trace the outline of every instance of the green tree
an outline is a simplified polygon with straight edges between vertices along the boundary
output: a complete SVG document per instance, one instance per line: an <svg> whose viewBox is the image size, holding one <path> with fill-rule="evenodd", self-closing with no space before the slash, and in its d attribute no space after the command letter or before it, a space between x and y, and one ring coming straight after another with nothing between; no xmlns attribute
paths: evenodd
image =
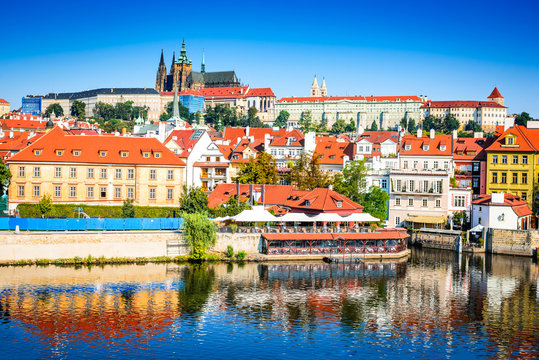
<svg viewBox="0 0 539 360"><path fill-rule="evenodd" d="M39 209L43 217L46 217L52 210L52 198L50 194L44 194L40 200L38 204L39 205Z"/></svg>
<svg viewBox="0 0 539 360"><path fill-rule="evenodd" d="M247 163L240 164L239 174L235 180L245 184L276 184L279 179L277 171L276 162L272 155L264 151L260 151L257 155L256 159L251 158Z"/></svg>
<svg viewBox="0 0 539 360"><path fill-rule="evenodd" d="M242 211L247 210L252 208L248 201L238 201L238 200L236 195L230 197L226 202L221 204L215 209L210 209L211 215L214 217L235 216L242 212Z"/></svg>
<svg viewBox="0 0 539 360"><path fill-rule="evenodd" d="M441 129L441 121L435 117L431 115L429 115L423 120L422 127L423 130L429 132L432 128L436 131L440 131Z"/></svg>
<svg viewBox="0 0 539 360"><path fill-rule="evenodd" d="M219 124L223 127L231 127L240 126L242 121L238 115L236 108L226 106L222 104L219 104L213 107L209 107L206 111L205 120L206 125L216 126Z"/></svg>
<svg viewBox="0 0 539 360"><path fill-rule="evenodd" d="M191 123L194 118L194 114L190 113L188 108L184 106L181 102L178 102L178 104L179 114L180 118L184 119L190 123ZM172 102L168 102L165 109L168 116L165 120L168 120L171 116L172 118L173 108L173 102L171 101Z"/></svg>
<svg viewBox="0 0 539 360"><path fill-rule="evenodd" d="M327 117L323 116L320 122L317 127L317 131L322 132L326 132L327 130L328 122Z"/></svg>
<svg viewBox="0 0 539 360"><path fill-rule="evenodd" d="M115 110L115 117L116 119L127 120L132 120L133 112L132 101L128 101L126 102L116 103L114 110Z"/></svg>
<svg viewBox="0 0 539 360"><path fill-rule="evenodd" d="M408 122L407 127L407 131L410 133L414 133L416 130L416 123L414 119L410 119Z"/></svg>
<svg viewBox="0 0 539 360"><path fill-rule="evenodd" d="M9 188L10 183L12 176L12 175L9 169L1 159L0 162L0 183L2 186L2 194L0 195L4 195L6 190Z"/></svg>
<svg viewBox="0 0 539 360"><path fill-rule="evenodd" d="M106 121L110 120L115 118L115 108L113 105L101 102L97 102L95 107L94 110L94 116L104 119Z"/></svg>
<svg viewBox="0 0 539 360"><path fill-rule="evenodd" d="M388 212L388 207L389 195L387 192L376 186L371 186L367 192L362 194L361 198L359 202L364 208L364 212L368 213L377 218L382 222L387 218Z"/></svg>
<svg viewBox="0 0 539 360"><path fill-rule="evenodd" d="M332 183L333 179L329 173L322 170L320 164L320 155L316 153L315 154L307 153L302 153L296 161L287 176L288 183L294 186L300 190L312 190L319 187L326 188Z"/></svg>
<svg viewBox="0 0 539 360"><path fill-rule="evenodd" d="M470 224L466 211L462 210L463 211L458 211L454 213L453 214L453 218L452 218L454 226L455 225L461 225L461 221L462 223L462 229L460 230L469 230L470 228Z"/></svg>
<svg viewBox="0 0 539 360"><path fill-rule="evenodd" d="M349 123L347 124L345 128L345 132L349 133L351 132L355 132L357 130L356 127L354 120L351 118Z"/></svg>
<svg viewBox="0 0 539 360"><path fill-rule="evenodd" d="M273 124L274 127L285 128L287 127L287 123L290 116L290 115L287 111L283 110L281 110L279 114L275 120Z"/></svg>
<svg viewBox="0 0 539 360"><path fill-rule="evenodd" d="M149 107L147 106L133 106L132 109L132 117L130 118L134 119L138 118L140 115L143 119L147 119L148 117L148 113Z"/></svg>
<svg viewBox="0 0 539 360"><path fill-rule="evenodd" d="M57 117L59 117L64 116L64 112L63 109L60 104L56 103L52 103L46 108L45 113L46 116L49 117L53 114Z"/></svg>
<svg viewBox="0 0 539 360"><path fill-rule="evenodd" d="M331 130L330 132L333 134L340 134L345 132L346 126L344 119L340 118L341 119L337 119L335 123L332 125Z"/></svg>
<svg viewBox="0 0 539 360"><path fill-rule="evenodd" d="M348 162L343 170L335 176L334 183L334 189L339 193L346 196L352 200L358 202L362 199L362 195L366 190L366 179L368 170L365 164L367 160L355 160Z"/></svg>
<svg viewBox="0 0 539 360"><path fill-rule="evenodd" d="M76 100L72 103L71 108L71 115L78 118L79 119L84 119L85 115L85 109L86 105L84 102L77 100Z"/></svg>
<svg viewBox="0 0 539 360"><path fill-rule="evenodd" d="M401 128L407 130L408 128L408 122L406 118L404 117L403 117L400 122L399 124Z"/></svg>
<svg viewBox="0 0 539 360"><path fill-rule="evenodd" d="M208 219L205 213L200 213L197 212L193 213L185 213L181 215L184 220L183 225L183 235L190 247L193 260L200 260L204 258L208 249L216 243L216 225Z"/></svg>
<svg viewBox="0 0 539 360"><path fill-rule="evenodd" d="M312 130L312 115L310 111L304 111L306 112L302 112L301 117L299 123L300 128L305 132Z"/></svg>
<svg viewBox="0 0 539 360"><path fill-rule="evenodd" d="M533 120L533 118L526 112L522 112L516 116L515 120L515 124L526 126L528 121Z"/></svg>
<svg viewBox="0 0 539 360"><path fill-rule="evenodd" d="M122 208L122 218L134 218L135 216L135 207L133 204L133 199L127 199L125 200L124 200Z"/></svg>
<svg viewBox="0 0 539 360"><path fill-rule="evenodd" d="M469 131L478 132L482 131L482 130L481 126L474 121L472 120L471 120L465 125L464 130Z"/></svg>
<svg viewBox="0 0 539 360"><path fill-rule="evenodd" d="M188 214L199 213L203 213L207 212L208 206L208 197L204 191L199 187L188 187L187 185L183 185L182 194L180 198L180 211Z"/></svg>
<svg viewBox="0 0 539 360"><path fill-rule="evenodd" d="M378 130L378 126L376 120L372 120L374 121L372 122L370 130L372 131L376 131Z"/></svg>
<svg viewBox="0 0 539 360"><path fill-rule="evenodd" d="M453 114L447 114L443 120L442 125L442 130L446 133L450 133L454 130L456 130L460 127L460 123L459 122Z"/></svg>

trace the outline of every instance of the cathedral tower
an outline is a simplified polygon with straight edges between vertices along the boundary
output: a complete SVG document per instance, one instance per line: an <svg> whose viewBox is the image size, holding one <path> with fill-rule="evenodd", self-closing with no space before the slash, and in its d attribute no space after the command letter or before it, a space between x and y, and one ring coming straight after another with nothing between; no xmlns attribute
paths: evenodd
<svg viewBox="0 0 539 360"><path fill-rule="evenodd" d="M497 103L500 105L504 106L504 98L496 87L495 87L491 94L490 95L487 99L487 100L496 102Z"/></svg>
<svg viewBox="0 0 539 360"><path fill-rule="evenodd" d="M175 61L173 74L173 88L175 85L180 92L184 90L189 88L188 77L191 72L192 68L192 64L190 58L189 60L186 54L185 42L183 39L180 55L176 61Z"/></svg>
<svg viewBox="0 0 539 360"><path fill-rule="evenodd" d="M313 83L311 87L311 97L319 97L320 95L320 90L317 81L316 76L315 74Z"/></svg>
<svg viewBox="0 0 539 360"><path fill-rule="evenodd" d="M166 75L166 66L164 61L163 50L162 50L156 78L156 83L155 90L159 92L161 92L165 91Z"/></svg>
<svg viewBox="0 0 539 360"><path fill-rule="evenodd" d="M201 70L201 74L205 74L206 72L205 68L205 64L204 49L203 52L202 57Z"/></svg>
<svg viewBox="0 0 539 360"><path fill-rule="evenodd" d="M327 91L325 79L324 77L323 80L320 90L320 96L325 97L327 97Z"/></svg>

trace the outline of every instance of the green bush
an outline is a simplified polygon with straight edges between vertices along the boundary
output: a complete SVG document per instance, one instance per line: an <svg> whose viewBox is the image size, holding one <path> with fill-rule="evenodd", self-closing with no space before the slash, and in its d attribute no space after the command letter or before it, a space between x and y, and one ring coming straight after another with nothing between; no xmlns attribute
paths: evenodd
<svg viewBox="0 0 539 360"><path fill-rule="evenodd" d="M52 204L52 208L48 214L51 217L62 217L73 218L79 215L75 212L75 208L82 207L85 213L92 217L122 218L124 214L122 212L123 206L90 205L78 204ZM179 217L179 207L162 207L140 206L135 206L135 218L149 218L168 217L173 215L174 211L177 217ZM19 204L17 208L19 212L20 217L27 218L41 218L42 214L38 203L25 203L23 204Z"/></svg>
<svg viewBox="0 0 539 360"><path fill-rule="evenodd" d="M234 251L232 246L228 244L226 254L228 258L233 258L234 256Z"/></svg>
<svg viewBox="0 0 539 360"><path fill-rule="evenodd" d="M204 259L207 250L216 243L216 225L207 218L206 214L202 213L195 213L189 214L185 213L181 215L184 219L184 237L191 249L191 258L198 261Z"/></svg>
<svg viewBox="0 0 539 360"><path fill-rule="evenodd" d="M245 251L239 251L236 256L237 259L239 260L243 260L245 259L247 254L246 253Z"/></svg>

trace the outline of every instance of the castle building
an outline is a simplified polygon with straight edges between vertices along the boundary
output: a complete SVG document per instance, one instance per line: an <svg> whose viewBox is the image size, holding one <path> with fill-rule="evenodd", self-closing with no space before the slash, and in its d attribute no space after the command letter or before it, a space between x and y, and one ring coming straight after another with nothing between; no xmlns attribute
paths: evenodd
<svg viewBox="0 0 539 360"><path fill-rule="evenodd" d="M234 71L206 72L204 54L202 55L201 72L192 71L192 61L187 56L185 44L183 40L180 55L177 60L174 52L170 71L168 75L162 50L157 72L155 89L159 92L171 92L175 86L180 92L188 89L197 90L204 88L233 87L240 86L240 82Z"/></svg>

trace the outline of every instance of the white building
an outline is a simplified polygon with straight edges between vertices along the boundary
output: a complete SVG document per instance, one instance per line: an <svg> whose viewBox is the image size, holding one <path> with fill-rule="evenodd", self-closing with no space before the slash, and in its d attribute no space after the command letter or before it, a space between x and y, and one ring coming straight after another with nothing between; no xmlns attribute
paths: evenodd
<svg viewBox="0 0 539 360"><path fill-rule="evenodd" d="M472 202L472 213L471 220L472 228L478 225L488 228L503 229L530 229L535 222L533 213L529 207L527 202L514 195L506 193L494 193L490 195L482 195L477 199Z"/></svg>

